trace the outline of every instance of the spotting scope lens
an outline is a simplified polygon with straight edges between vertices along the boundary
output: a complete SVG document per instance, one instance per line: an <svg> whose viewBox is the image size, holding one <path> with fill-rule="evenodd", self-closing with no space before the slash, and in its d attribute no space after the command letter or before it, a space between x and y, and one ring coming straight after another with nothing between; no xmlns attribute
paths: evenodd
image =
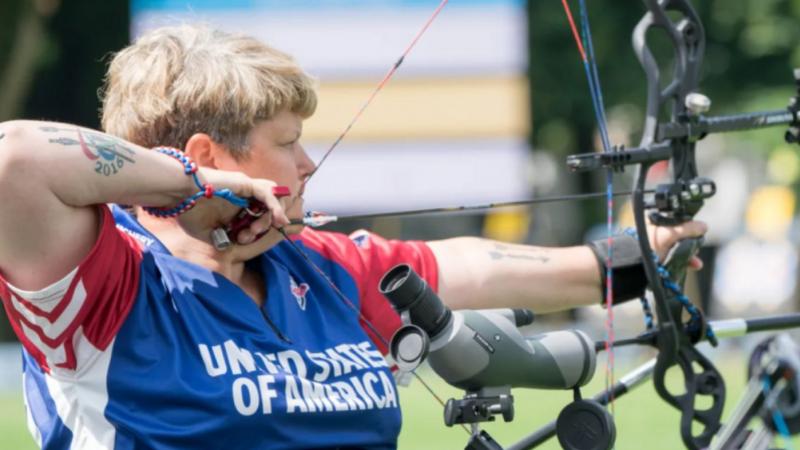
<svg viewBox="0 0 800 450"><path fill-rule="evenodd" d="M451 319L452 313L424 280L406 264L402 264L395 267L385 274L379 284L380 292L389 299L396 310L401 314L408 311L411 322L421 328L433 339L447 326Z"/></svg>

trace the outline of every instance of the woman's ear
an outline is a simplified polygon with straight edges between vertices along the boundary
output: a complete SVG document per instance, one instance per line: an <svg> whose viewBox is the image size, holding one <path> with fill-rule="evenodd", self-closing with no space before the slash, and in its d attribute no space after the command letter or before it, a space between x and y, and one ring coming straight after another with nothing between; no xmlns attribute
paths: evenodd
<svg viewBox="0 0 800 450"><path fill-rule="evenodd" d="M223 145L217 143L208 135L204 133L196 133L189 138L184 149L184 153L195 161L198 166L214 168L215 169L230 170L231 162L235 162L230 154Z"/></svg>

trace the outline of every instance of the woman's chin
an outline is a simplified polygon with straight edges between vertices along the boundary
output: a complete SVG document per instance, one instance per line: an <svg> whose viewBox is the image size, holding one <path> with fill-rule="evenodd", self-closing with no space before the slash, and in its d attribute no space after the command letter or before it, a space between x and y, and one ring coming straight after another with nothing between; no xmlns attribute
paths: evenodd
<svg viewBox="0 0 800 450"><path fill-rule="evenodd" d="M275 229L272 229L253 242L246 244L236 244L233 248L237 255L237 259L245 261L253 258L269 250L283 240L283 236Z"/></svg>

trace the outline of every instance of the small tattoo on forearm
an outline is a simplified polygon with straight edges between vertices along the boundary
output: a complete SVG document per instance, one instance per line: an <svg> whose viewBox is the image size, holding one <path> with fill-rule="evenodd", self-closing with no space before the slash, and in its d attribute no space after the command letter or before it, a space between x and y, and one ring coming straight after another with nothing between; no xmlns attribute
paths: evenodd
<svg viewBox="0 0 800 450"><path fill-rule="evenodd" d="M49 142L65 146L79 146L88 160L95 162L94 169L96 173L106 176L116 175L126 164L135 164L135 151L123 140L98 132L83 130L76 128L47 126L39 128L46 133L68 133L74 137L61 136L49 139Z"/></svg>
<svg viewBox="0 0 800 450"><path fill-rule="evenodd" d="M549 253L546 249L535 247L516 245L509 245L498 243L494 245L495 249L489 252L489 256L494 260L505 259L503 258L514 259L519 259L533 261L538 261L546 264L551 258L545 254Z"/></svg>
<svg viewBox="0 0 800 450"><path fill-rule="evenodd" d="M533 261L538 261L542 263L546 263L549 262L550 258L546 256L540 256L521 253L512 253L496 251L490 251L489 255L493 260L508 259L517 259Z"/></svg>
<svg viewBox="0 0 800 450"><path fill-rule="evenodd" d="M5 134L4 133L0 133L0 140L2 140L5 136Z"/></svg>

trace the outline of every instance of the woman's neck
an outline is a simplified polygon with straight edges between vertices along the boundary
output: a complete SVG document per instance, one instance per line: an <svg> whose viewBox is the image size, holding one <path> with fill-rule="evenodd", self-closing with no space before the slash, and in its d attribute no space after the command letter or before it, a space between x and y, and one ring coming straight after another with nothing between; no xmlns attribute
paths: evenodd
<svg viewBox="0 0 800 450"><path fill-rule="evenodd" d="M256 243L243 246L236 245L224 251L218 251L209 243L195 238L186 233L178 224L175 219L168 219L156 218L145 214L139 216L140 224L158 238L174 256L201 266L222 275L245 291L258 303L262 303L264 295L257 295L263 291L263 277L256 271L247 269L246 262L259 255L278 243L283 237L274 230Z"/></svg>

